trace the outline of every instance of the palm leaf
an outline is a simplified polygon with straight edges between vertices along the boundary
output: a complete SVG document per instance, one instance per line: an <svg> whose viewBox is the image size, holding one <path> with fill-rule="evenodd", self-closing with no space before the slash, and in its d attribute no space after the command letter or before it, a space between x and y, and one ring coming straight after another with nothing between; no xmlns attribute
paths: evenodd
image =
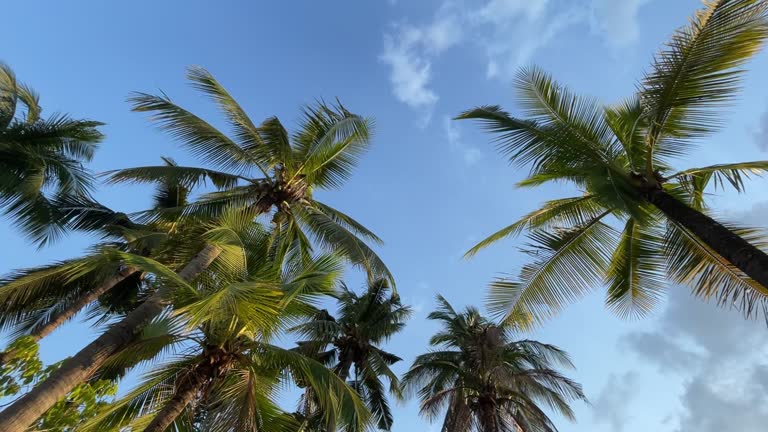
<svg viewBox="0 0 768 432"><path fill-rule="evenodd" d="M640 96L649 124L647 143L655 162L661 158L680 155L690 145L684 140L708 135L720 127L722 116L721 108L731 102L738 89L743 71L738 68L757 52L768 35L768 3L761 0L716 0L707 2L704 9L698 12L690 24L677 30L665 49L658 54L651 70L644 79L640 91Z"/></svg>
<svg viewBox="0 0 768 432"><path fill-rule="evenodd" d="M659 302L666 284L665 275L665 265L663 257L659 252L664 246L663 234L637 224L634 219L628 219L623 230L618 246L614 252L606 274L608 289L607 305L619 315L625 317L638 318L650 312Z"/></svg>
<svg viewBox="0 0 768 432"><path fill-rule="evenodd" d="M191 150L193 154L205 161L223 169L239 171L239 173L246 174L251 165L259 163L251 154L242 149L228 137L207 122L188 111L173 103L169 98L142 93L135 93L129 100L133 106L134 111L152 113L151 120L155 122L161 130L165 131Z"/></svg>
<svg viewBox="0 0 768 432"><path fill-rule="evenodd" d="M610 261L611 251L615 249L616 233L612 228L601 221L608 213L603 213L586 224L557 232L536 231L530 234L534 249L528 252L535 258L533 262L524 266L521 271L519 280L502 279L492 282L487 308L493 313L506 318L515 307L521 307L523 311L531 313L534 320L540 323L556 314L565 305L571 303L582 296L600 282L600 276L604 274Z"/></svg>

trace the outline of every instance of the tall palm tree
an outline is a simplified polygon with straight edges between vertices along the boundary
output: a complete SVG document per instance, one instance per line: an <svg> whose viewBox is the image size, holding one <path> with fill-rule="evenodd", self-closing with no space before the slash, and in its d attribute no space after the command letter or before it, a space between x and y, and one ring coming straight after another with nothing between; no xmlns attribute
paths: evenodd
<svg viewBox="0 0 768 432"><path fill-rule="evenodd" d="M460 119L477 119L498 136L499 148L514 163L532 166L529 177L518 184L527 188L553 181L570 183L582 191L579 196L551 201L489 237L468 252L468 256L501 239L527 230L531 231L533 262L523 268L519 280L502 280L494 285L491 301L494 310L507 313L514 304L544 319L604 281L608 286L608 305L624 315L639 315L656 305L667 280L691 286L698 296L718 298L721 304L739 306L748 316L766 305L768 293L768 256L762 249L766 239L754 230L735 227L713 219L704 200L708 186L731 187L742 193L745 179L768 171L768 161L731 163L679 170L671 168L671 160L693 152L695 142L716 132L722 124L722 108L735 98L743 70L739 68L759 50L768 34L768 3L764 0L710 0L688 25L679 29L658 56L635 96L620 104L604 107L589 99L578 97L537 68L522 70L517 79L519 98L527 118L516 118L496 106L484 106L461 114ZM611 220L623 225L622 232L614 230Z"/></svg>
<svg viewBox="0 0 768 432"><path fill-rule="evenodd" d="M105 314L129 312L135 305L139 296L146 293L145 280L138 268L105 258L97 246L89 256L36 268L20 270L5 278L0 285L0 328L11 329L14 336L21 336L27 340L14 342L6 351L0 353L0 366L15 354L13 345L18 343L38 342L90 305L97 301L101 301ZM154 255L162 261L168 256L168 248L174 249L179 241L188 241L189 234L182 231L188 224L178 225L178 218L167 218L147 224L139 224L131 220L126 214L114 211L85 196L54 199L56 209L61 213L61 225L69 229L83 231L101 236L103 242L101 246L147 256ZM167 183L157 184L153 209L175 208L184 205L190 190L189 185ZM167 165L176 165L172 159L163 158Z"/></svg>
<svg viewBox="0 0 768 432"><path fill-rule="evenodd" d="M219 105L235 131L234 138L230 138L200 118L170 101L167 97L139 94L133 98L134 110L152 112L162 128L178 139L198 156L217 167L232 170L228 172L196 167L163 166L128 169L112 173L111 181L197 183L209 180L219 191L205 195L197 202L171 212L181 211L186 216L196 219L219 217L236 208L250 219L272 213L272 219L277 227L274 243L282 250L311 250L312 238L315 244L332 249L353 263L364 267L374 275L391 276L383 262L359 237L376 242L380 241L375 235L350 217L312 198L314 189L340 186L349 176L357 160L368 145L370 121L348 111L340 104L334 108L321 103L307 110L297 133L291 137L277 118L270 118L257 127L224 88L205 69L191 68L189 77L195 87L207 94ZM94 341L68 360L45 381L0 413L0 431L20 432L75 386L95 373L110 356L126 346L147 322L161 313L168 305L168 290L161 289ZM216 261L225 262L219 257L228 250L239 250L231 234L214 227L205 238L208 242L184 264L177 266L179 279L189 283ZM149 216L162 219L169 211L153 211ZM263 177L246 177L252 171L259 172Z"/></svg>
<svg viewBox="0 0 768 432"><path fill-rule="evenodd" d="M59 222L57 207L50 201L55 198L84 195L88 195L92 182L92 176L82 164L91 160L97 145L104 138L97 128L103 124L93 121L72 119L64 115L54 115L46 119L42 118L38 95L29 87L17 81L13 71L0 62L0 206L12 219L17 226L39 245L43 245L64 233L64 228Z"/></svg>
<svg viewBox="0 0 768 432"><path fill-rule="evenodd" d="M207 431L224 431L293 430L295 424L276 404L274 397L277 390L291 377L312 383L323 390L319 401L331 417L350 431L365 428L368 412L354 391L321 364L299 353L270 345L270 340L285 324L311 310L309 303L332 292L343 269L343 262L333 255L317 257L307 262L292 262L282 268L276 261L269 260L266 235L259 238L251 247L244 277L240 279L218 273L193 285L193 290L178 291L176 298L176 316L167 318L166 328L177 334L171 341L193 341L193 345L183 349L182 355L150 372L145 381L99 416L80 429L85 431L110 429L128 426L150 432L161 432L170 427L174 430L185 430L198 416L193 415L200 408L204 409ZM125 351L125 356L133 356L144 349L142 341L137 341L136 350Z"/></svg>
<svg viewBox="0 0 768 432"><path fill-rule="evenodd" d="M530 340L513 340L517 329L509 320L498 325L484 318L476 308L470 307L458 313L443 297L438 296L438 308L429 315L429 319L439 321L443 328L430 339L431 352L418 356L402 381L406 391L419 396L422 415L434 420L446 407L442 432L459 432L474 430L480 432L548 432L557 430L540 405L546 406L568 419L573 419L573 413L569 405L572 401L586 400L580 385L562 375L556 368L573 368L572 364L566 353L554 346Z"/></svg>
<svg viewBox="0 0 768 432"><path fill-rule="evenodd" d="M377 422L379 429L391 430L393 419L382 378L389 380L389 393L397 399L402 399L399 380L389 367L402 359L384 350L380 346L403 328L411 313L410 307L401 303L399 296L390 294L390 286L386 279L371 280L364 294L359 295L343 286L337 297L340 317L335 318L326 310L318 311L312 319L293 328L304 340L299 343L298 351L312 355L331 367L343 380L349 380L351 385L363 398ZM317 389L308 385L301 415L309 419L323 412L315 409L314 396Z"/></svg>

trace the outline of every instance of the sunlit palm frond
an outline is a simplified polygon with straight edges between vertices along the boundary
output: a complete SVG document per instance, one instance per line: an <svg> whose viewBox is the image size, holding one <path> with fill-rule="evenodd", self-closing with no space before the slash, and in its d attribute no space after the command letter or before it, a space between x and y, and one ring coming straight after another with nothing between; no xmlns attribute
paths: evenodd
<svg viewBox="0 0 768 432"><path fill-rule="evenodd" d="M237 143L248 153L252 155L253 161L263 174L267 176L267 170L274 166L282 157L285 149L268 147L271 142L262 139L260 130L252 121L241 106L221 84L206 70L200 67L189 67L187 77L191 81L193 86L213 99L224 113L233 129Z"/></svg>
<svg viewBox="0 0 768 432"><path fill-rule="evenodd" d="M761 0L716 0L707 2L704 8L698 12L688 25L678 29L665 48L658 54L651 70L643 80L639 95L646 112L649 126L646 144L653 154L653 162L667 157L680 155L690 148L689 138L696 138L710 134L722 124L721 108L731 102L739 87L743 70L738 69L759 50L768 34L768 3Z"/></svg>
<svg viewBox="0 0 768 432"><path fill-rule="evenodd" d="M768 172L768 161L754 161L747 162L724 164L720 164L704 167L687 169L673 174L669 179L676 179L685 189L693 191L702 191L711 180L715 189L724 189L726 185L730 185L738 192L745 192L745 186L744 181L750 179L750 176L761 177ZM704 185L698 185L701 181Z"/></svg>

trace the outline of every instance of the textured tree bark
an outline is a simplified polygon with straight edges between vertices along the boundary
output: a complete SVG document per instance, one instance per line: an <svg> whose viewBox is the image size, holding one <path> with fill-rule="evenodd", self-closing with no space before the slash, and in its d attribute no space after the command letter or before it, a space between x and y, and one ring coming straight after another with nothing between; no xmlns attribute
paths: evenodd
<svg viewBox="0 0 768 432"><path fill-rule="evenodd" d="M480 412L480 420L483 432L499 432L498 417L496 411L496 404L492 401L485 401L481 400L479 404Z"/></svg>
<svg viewBox="0 0 768 432"><path fill-rule="evenodd" d="M86 293L68 308L51 317L44 325L36 329L28 335L38 342L51 333L75 315L86 306L97 300L100 296L107 292L134 273L138 271L138 268L128 266L115 275L106 280L96 288ZM0 366L13 356L13 350L8 350L0 353Z"/></svg>
<svg viewBox="0 0 768 432"><path fill-rule="evenodd" d="M648 200L671 219L687 229L701 240L715 252L735 266L752 279L764 287L763 294L768 295L768 255L741 237L708 216L688 206L662 190L653 190L648 193Z"/></svg>
<svg viewBox="0 0 768 432"><path fill-rule="evenodd" d="M158 291L118 323L114 325L75 355L65 360L59 369L21 398L0 412L0 432L22 432L59 400L80 383L84 382L100 368L109 357L132 341L137 333L152 319L161 313L167 304L163 290ZM190 281L211 264L214 259L222 252L218 246L208 245L191 260L178 274L183 280Z"/></svg>
<svg viewBox="0 0 768 432"><path fill-rule="evenodd" d="M144 432L164 432L193 400L198 393L203 390L206 385L216 374L215 367L209 364L204 364L196 366L193 371L182 379L176 386L176 390L173 396L158 413L144 430Z"/></svg>

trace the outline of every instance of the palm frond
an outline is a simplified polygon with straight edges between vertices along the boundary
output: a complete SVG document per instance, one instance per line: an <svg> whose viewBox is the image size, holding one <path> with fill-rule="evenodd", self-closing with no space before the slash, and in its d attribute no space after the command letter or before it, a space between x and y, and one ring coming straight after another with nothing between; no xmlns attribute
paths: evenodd
<svg viewBox="0 0 768 432"><path fill-rule="evenodd" d="M663 252L667 262L667 276L677 283L689 286L693 289L694 294L705 299L715 299L720 306L738 309L747 317L768 312L768 293L764 287L746 276L731 264L721 257L694 235L678 224L668 220ZM728 227L748 241L764 250L768 248L764 235L760 230L741 228L732 225Z"/></svg>
<svg viewBox="0 0 768 432"><path fill-rule="evenodd" d="M600 214L603 210L593 195L589 195L553 200L545 202L540 209L527 214L514 223L487 237L465 253L464 257L471 257L481 250L505 238L516 236L525 230L548 229L557 226L573 226L585 223Z"/></svg>
<svg viewBox="0 0 768 432"><path fill-rule="evenodd" d="M165 131L191 150L194 155L209 163L226 170L233 170L241 174L247 174L251 165L258 162L252 155L240 147L223 133L204 120L172 102L167 96L158 96L142 93L136 93L128 99L136 112L151 112L151 120L157 124L160 129Z"/></svg>
<svg viewBox="0 0 768 432"><path fill-rule="evenodd" d="M534 243L529 254L535 259L532 263L525 265L521 271L519 280L500 279L491 283L488 304L488 308L492 313L505 317L516 307L522 307L525 312L530 312L535 320L540 323L554 315L565 305L581 297L599 283L610 262L611 251L615 249L617 240L615 230L601 221L608 213L603 213L586 224L569 229L552 232L540 231L533 232L530 236Z"/></svg>
<svg viewBox="0 0 768 432"><path fill-rule="evenodd" d="M608 286L607 305L622 317L638 318L650 312L658 303L662 297L662 292L666 285L664 256L658 252L664 248L663 234L639 225L634 219L628 219L623 230L618 246L614 252L606 276Z"/></svg>
<svg viewBox="0 0 768 432"><path fill-rule="evenodd" d="M319 244L326 248L330 248L337 254L346 258L352 263L361 267L369 272L370 278L383 277L388 279L394 288L394 278L384 262L377 254L358 237L343 226L335 222L333 218L320 211L310 207L302 207L294 206L291 211L298 218Z"/></svg>
<svg viewBox="0 0 768 432"><path fill-rule="evenodd" d="M339 187L347 180L362 154L367 150L373 124L371 120L363 118L348 111L340 104L332 108L320 102L317 107L308 108L305 113L308 117L296 138L299 153L302 158L301 174L305 176L308 182L319 187Z"/></svg>
<svg viewBox="0 0 768 432"><path fill-rule="evenodd" d="M727 185L733 187L736 191L741 193L745 191L745 180L750 179L750 176L761 177L768 172L768 161L751 161L738 163L720 164L704 167L687 169L673 174L670 178L678 180L681 186L690 191L701 191L700 194L709 182L713 180L715 189L721 188L722 190ZM703 182L703 185L698 184Z"/></svg>
<svg viewBox="0 0 768 432"><path fill-rule="evenodd" d="M739 88L743 70L738 69L759 50L768 34L768 4L761 0L717 0L707 2L688 25L677 30L664 50L657 55L651 71L647 74L642 82L639 95L645 110L649 126L646 145L654 161L684 153L690 146L688 139L706 136L719 128L722 117L721 108L731 102Z"/></svg>

